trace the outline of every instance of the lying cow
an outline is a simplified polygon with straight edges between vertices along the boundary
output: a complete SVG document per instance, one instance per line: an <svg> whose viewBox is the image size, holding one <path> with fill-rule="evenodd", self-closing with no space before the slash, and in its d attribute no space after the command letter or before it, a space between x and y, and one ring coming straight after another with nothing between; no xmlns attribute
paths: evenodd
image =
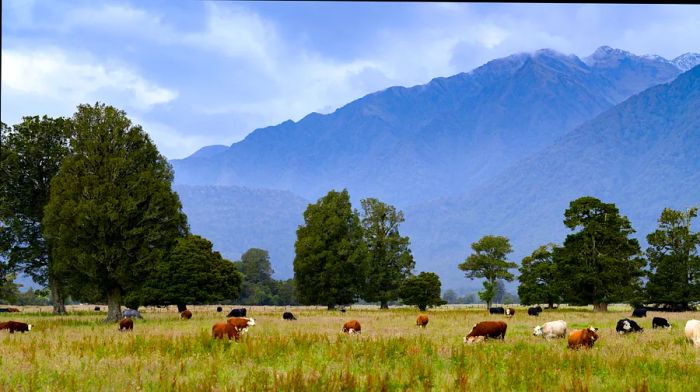
<svg viewBox="0 0 700 392"><path fill-rule="evenodd" d="M514 316L515 312L516 311L512 308L507 308L505 311L506 316L510 318L512 318Z"/></svg>
<svg viewBox="0 0 700 392"><path fill-rule="evenodd" d="M599 338L597 333L598 329L591 326L586 329L572 331L569 335L568 340L568 348L572 349L585 348L592 348L595 342Z"/></svg>
<svg viewBox="0 0 700 392"><path fill-rule="evenodd" d="M221 312L223 311L223 308L220 306L219 305L216 309L216 311L220 313Z"/></svg>
<svg viewBox="0 0 700 392"><path fill-rule="evenodd" d="M687 321L684 332L687 340L693 343L694 347L700 348L700 320L696 320L692 319L692 320Z"/></svg>
<svg viewBox="0 0 700 392"><path fill-rule="evenodd" d="M361 332L361 326L358 320L352 320L347 322L343 325L342 332L347 333L351 335L354 334L360 334Z"/></svg>
<svg viewBox="0 0 700 392"><path fill-rule="evenodd" d="M671 326L667 320L667 319L659 317L654 317L652 321L652 327L653 329L660 328L671 328Z"/></svg>
<svg viewBox="0 0 700 392"><path fill-rule="evenodd" d="M26 332L31 331L32 326L33 325L20 322L12 321L9 321L5 322L0 322L0 330L7 329L8 329L11 334L12 334L16 331L22 332L22 333Z"/></svg>
<svg viewBox="0 0 700 392"><path fill-rule="evenodd" d="M646 317L647 310L643 308L637 308L633 310L632 317Z"/></svg>
<svg viewBox="0 0 700 392"><path fill-rule="evenodd" d="M624 334L634 332L643 332L643 328L642 328L633 320L625 318L618 321L616 327L616 331L620 334Z"/></svg>
<svg viewBox="0 0 700 392"><path fill-rule="evenodd" d="M143 319L143 318L138 310L132 309L127 309L123 312L123 316L127 318L134 318Z"/></svg>
<svg viewBox="0 0 700 392"><path fill-rule="evenodd" d="M287 311L283 313L283 319L289 321L296 320L296 318L292 313Z"/></svg>
<svg viewBox="0 0 700 392"><path fill-rule="evenodd" d="M181 319L185 319L188 320L192 318L192 312L189 310L184 310L180 315Z"/></svg>
<svg viewBox="0 0 700 392"><path fill-rule="evenodd" d="M536 326L533 331L533 336L541 336L548 340L554 338L563 338L566 336L567 328L567 323L562 320L558 320L545 323L541 326Z"/></svg>
<svg viewBox="0 0 700 392"><path fill-rule="evenodd" d="M427 315L419 315L416 321L416 325L419 327L423 328L427 328L426 327L429 321L429 319Z"/></svg>
<svg viewBox="0 0 700 392"><path fill-rule="evenodd" d="M484 321L476 324L468 335L463 338L464 343L470 344L491 338L496 339L504 339L508 325L502 321Z"/></svg>
<svg viewBox="0 0 700 392"><path fill-rule="evenodd" d="M528 310L528 315L531 316L539 316L539 312L540 314L542 312L542 308L539 306L535 307L529 307Z"/></svg>
<svg viewBox="0 0 700 392"><path fill-rule="evenodd" d="M227 316L228 317L246 317L246 308L235 308L231 310Z"/></svg>
<svg viewBox="0 0 700 392"><path fill-rule="evenodd" d="M489 313L492 314L505 314L505 309L502 307L492 307L490 308L489 309Z"/></svg>
<svg viewBox="0 0 700 392"><path fill-rule="evenodd" d="M255 326L255 322L253 318L239 317L235 317L227 319L227 323L232 325L242 333L248 332L248 327Z"/></svg>

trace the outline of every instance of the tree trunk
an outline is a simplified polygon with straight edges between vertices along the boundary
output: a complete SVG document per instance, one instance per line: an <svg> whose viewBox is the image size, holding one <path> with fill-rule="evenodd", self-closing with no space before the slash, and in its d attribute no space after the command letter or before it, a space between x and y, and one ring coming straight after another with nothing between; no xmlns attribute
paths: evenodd
<svg viewBox="0 0 700 392"><path fill-rule="evenodd" d="M177 304L178 312L182 313L180 312L182 312L186 310L187 310L186 304L177 303L179 304Z"/></svg>
<svg viewBox="0 0 700 392"><path fill-rule="evenodd" d="M594 303L593 306L593 311L596 312L606 312L608 311L607 306L608 308L608 304L606 303Z"/></svg>
<svg viewBox="0 0 700 392"><path fill-rule="evenodd" d="M548 305L548 309L552 309L554 308L554 304L553 302L549 302Z"/></svg>
<svg viewBox="0 0 700 392"><path fill-rule="evenodd" d="M389 309L388 302L389 301L383 300L382 300L380 305L380 309Z"/></svg>
<svg viewBox="0 0 700 392"><path fill-rule="evenodd" d="M108 312L107 317L104 321L104 323L107 323L119 321L122 317L121 306L121 291L117 288L108 290L110 291L107 294Z"/></svg>
<svg viewBox="0 0 700 392"><path fill-rule="evenodd" d="M424 305L422 304L418 306L420 311L426 311L427 307L427 305Z"/></svg>
<svg viewBox="0 0 700 392"><path fill-rule="evenodd" d="M66 314L65 299L63 295L63 291L57 279L50 274L49 275L49 285L51 298L53 309L53 314L61 315Z"/></svg>
<svg viewBox="0 0 700 392"><path fill-rule="evenodd" d="M327 310L334 310L335 308L335 304L328 304L327 306Z"/></svg>

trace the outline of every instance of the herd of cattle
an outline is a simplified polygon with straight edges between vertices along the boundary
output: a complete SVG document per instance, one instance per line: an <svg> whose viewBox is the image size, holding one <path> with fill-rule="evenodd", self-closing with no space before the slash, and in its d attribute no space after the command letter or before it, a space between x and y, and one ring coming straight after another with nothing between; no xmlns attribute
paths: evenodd
<svg viewBox="0 0 700 392"><path fill-rule="evenodd" d="M227 314L227 321L214 324L212 328L212 336L216 339L222 339L226 337L239 341L241 335L247 332L248 328L256 325L254 319L246 317L247 312L245 308L234 308ZM507 324L503 321L485 321L475 324L470 333L463 338L464 344L471 344L484 341L488 339L505 339ZM572 349L591 348L599 338L598 329L590 325L588 328L571 331L568 335L568 347ZM567 337L567 323L563 320L555 320L534 327L533 335L542 337L547 340ZM684 332L688 341L692 342L694 346L700 348L700 320L688 320ZM627 317L618 321L616 325L616 332L620 334L643 332L643 328L635 321ZM133 330L133 318L143 318L137 310L127 308L123 313L124 318L119 321L119 331L125 331ZM33 325L14 321L0 322L0 330L8 329L10 333L31 331ZM362 329L358 320L350 320L343 325L341 331L350 335L360 334ZM516 313L514 308L493 307L488 309L490 314L503 314L510 318ZM652 328L672 328L666 318L654 317L652 321ZM428 315L419 315L415 322L418 327L426 328L429 320ZM542 308L538 306L528 308L528 316L538 316L542 312ZM646 317L646 309L634 309L632 317ZM281 317L285 320L292 321L297 319L291 312L285 311ZM185 310L179 314L182 319L189 320L193 315L190 310ZM15 308L0 308L0 312L20 312ZM222 312L222 308L218 307L216 312Z"/></svg>

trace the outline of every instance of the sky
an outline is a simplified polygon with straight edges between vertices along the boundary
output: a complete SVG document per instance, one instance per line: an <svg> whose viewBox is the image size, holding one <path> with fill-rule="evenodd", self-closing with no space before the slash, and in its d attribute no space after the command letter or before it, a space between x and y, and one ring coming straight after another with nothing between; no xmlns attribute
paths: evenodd
<svg viewBox="0 0 700 392"><path fill-rule="evenodd" d="M157 1L61 1L3 0L2 7L1 121L11 125L30 115L72 116L78 104L102 102L126 111L132 121L143 126L164 156L170 159L183 158L206 145L235 143L256 129L290 120L297 121L312 112L328 113L364 95L396 85L409 86L427 83L432 79L467 72L495 58L547 48L585 58L603 44L638 54L657 54L670 60L682 54L700 51L700 5L632 5L560 4L297 2Z"/></svg>

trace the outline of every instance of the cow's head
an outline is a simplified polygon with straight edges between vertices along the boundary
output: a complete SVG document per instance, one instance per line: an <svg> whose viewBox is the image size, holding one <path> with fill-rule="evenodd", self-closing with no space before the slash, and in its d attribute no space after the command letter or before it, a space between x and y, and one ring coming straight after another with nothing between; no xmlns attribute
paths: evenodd
<svg viewBox="0 0 700 392"><path fill-rule="evenodd" d="M533 336L542 336L543 334L543 330L542 326L535 326L533 330Z"/></svg>
<svg viewBox="0 0 700 392"><path fill-rule="evenodd" d="M472 344L481 342L485 341L485 337L483 336L473 336L469 337L465 337L464 339L464 343L468 344Z"/></svg>
<svg viewBox="0 0 700 392"><path fill-rule="evenodd" d="M28 331L31 331L32 327L32 325L30 324L28 324Z"/></svg>
<svg viewBox="0 0 700 392"><path fill-rule="evenodd" d="M252 318L248 318L247 321L247 325L250 326L254 326L255 324L255 320Z"/></svg>

